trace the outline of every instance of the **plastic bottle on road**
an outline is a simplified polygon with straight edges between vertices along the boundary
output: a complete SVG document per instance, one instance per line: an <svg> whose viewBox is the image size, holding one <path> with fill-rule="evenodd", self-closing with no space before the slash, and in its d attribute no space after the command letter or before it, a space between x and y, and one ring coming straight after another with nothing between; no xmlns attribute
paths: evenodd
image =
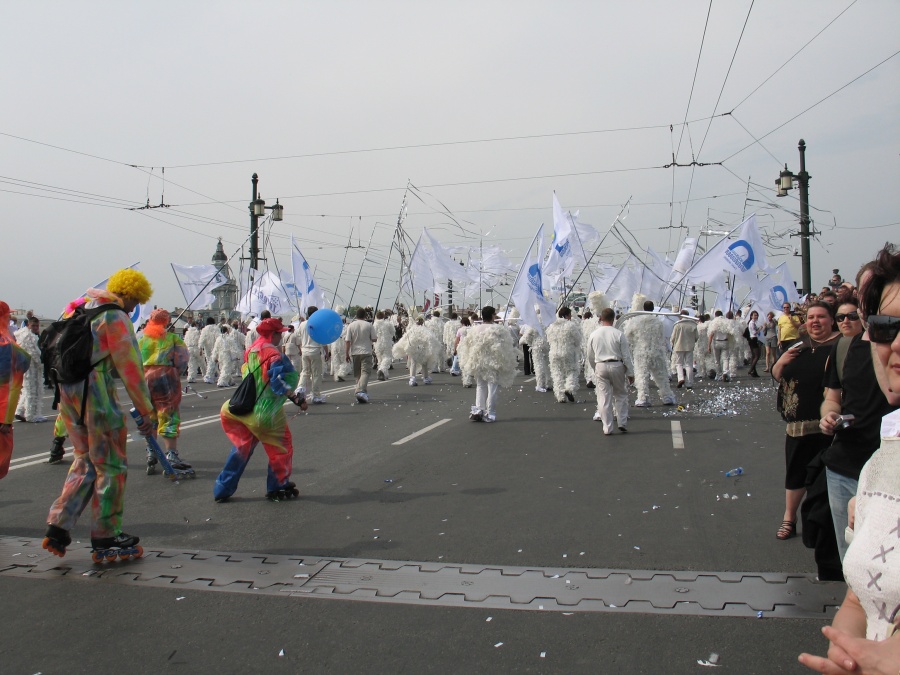
<svg viewBox="0 0 900 675"><path fill-rule="evenodd" d="M725 477L734 477L738 476L743 475L744 471L743 467L737 467L733 469L725 472Z"/></svg>

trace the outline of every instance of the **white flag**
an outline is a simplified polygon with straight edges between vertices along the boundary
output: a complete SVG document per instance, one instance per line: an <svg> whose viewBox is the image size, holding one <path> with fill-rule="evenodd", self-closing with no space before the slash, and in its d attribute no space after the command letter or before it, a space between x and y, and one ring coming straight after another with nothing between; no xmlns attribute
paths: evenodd
<svg viewBox="0 0 900 675"><path fill-rule="evenodd" d="M274 317L290 311L291 305L283 284L277 275L269 270L256 280L248 291L236 306L236 310L246 314L253 313L257 314L267 308Z"/></svg>
<svg viewBox="0 0 900 675"><path fill-rule="evenodd" d="M575 258L571 240L573 233L572 222L562 209L554 191L553 200L554 234L549 255L541 270L553 286L562 277L571 275L575 264Z"/></svg>
<svg viewBox="0 0 900 675"><path fill-rule="evenodd" d="M554 304L546 299L543 294L542 272L539 262L535 262L532 253L535 242L538 242L538 251L543 250L543 225L541 225L532 243L524 258L515 282L510 298L512 302L519 311L522 324L533 328L543 335L545 326L554 322L556 309ZM536 306L540 309L540 316L537 315Z"/></svg>
<svg viewBox="0 0 900 675"><path fill-rule="evenodd" d="M767 269L766 254L756 223L755 215L751 215L740 225L740 232L734 242L727 237L718 242L698 261L687 271L686 276L694 282L712 282L725 271L730 275L745 279L752 284L757 279L757 271Z"/></svg>
<svg viewBox="0 0 900 675"><path fill-rule="evenodd" d="M618 301L620 306L630 307L634 293L639 289L642 263L634 256L630 254L610 284L606 292L607 300L611 302Z"/></svg>
<svg viewBox="0 0 900 675"><path fill-rule="evenodd" d="M427 293L435 290L435 281L433 271L428 265L426 247L423 242L424 232L417 243L406 269L402 270L401 277L401 290L409 294L413 299L414 306L416 299L423 291Z"/></svg>
<svg viewBox="0 0 900 675"><path fill-rule="evenodd" d="M428 256L434 278L451 279L457 281L473 281L467 269L455 261L452 256L450 250L446 249L441 243L428 232L427 228L423 228L423 233L430 247L430 255Z"/></svg>
<svg viewBox="0 0 900 675"><path fill-rule="evenodd" d="M640 292L650 299L659 302L663 297L667 287L667 282L671 274L672 266L649 246L647 250L648 258L641 276Z"/></svg>
<svg viewBox="0 0 900 675"><path fill-rule="evenodd" d="M752 304L762 315L770 311L780 311L785 302L796 303L800 300L786 262L778 266L766 277L755 284L747 296L746 301Z"/></svg>
<svg viewBox="0 0 900 675"><path fill-rule="evenodd" d="M204 309L210 307L216 299L212 290L229 282L226 274L217 265L201 265L189 266L170 263L185 300L186 306L196 309Z"/></svg>
<svg viewBox="0 0 900 675"><path fill-rule="evenodd" d="M296 293L300 296L299 311L304 316L311 305L320 308L325 307L325 299L324 292L316 283L309 265L291 236L292 245L291 254L293 278Z"/></svg>

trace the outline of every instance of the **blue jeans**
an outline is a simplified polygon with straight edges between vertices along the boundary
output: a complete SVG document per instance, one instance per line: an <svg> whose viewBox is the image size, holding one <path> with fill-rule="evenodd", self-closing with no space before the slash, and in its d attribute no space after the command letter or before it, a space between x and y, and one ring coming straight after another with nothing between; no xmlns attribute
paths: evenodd
<svg viewBox="0 0 900 675"><path fill-rule="evenodd" d="M849 548L845 538L845 530L848 525L848 501L857 494L858 480L841 475L826 468L826 476L830 507L841 561Z"/></svg>

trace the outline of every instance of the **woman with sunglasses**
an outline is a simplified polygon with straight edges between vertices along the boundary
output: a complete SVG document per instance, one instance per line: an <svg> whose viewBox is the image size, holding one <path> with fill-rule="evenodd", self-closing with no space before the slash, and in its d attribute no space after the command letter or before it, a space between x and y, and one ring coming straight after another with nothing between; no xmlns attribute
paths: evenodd
<svg viewBox="0 0 900 675"><path fill-rule="evenodd" d="M844 560L844 571L848 586L847 595L831 626L823 628L823 633L831 641L826 658L803 653L798 660L811 669L827 674L864 673L897 673L900 668L900 631L896 631L900 616L900 465L900 409L883 417L881 427L881 445L861 470L855 506L855 524L853 538ZM882 392L892 406L900 406L900 251L889 244L879 254L867 277L860 287L861 313L871 347L874 372Z"/></svg>
<svg viewBox="0 0 900 675"><path fill-rule="evenodd" d="M822 383L826 364L833 345L841 335L834 330L833 310L828 303L817 301L808 306L805 326L807 334L787 349L773 367L772 375L780 384L778 392L778 409L787 424L785 445L786 463L785 489L786 493L783 521L776 534L778 539L784 540L795 536L798 510L806 492L807 467L833 440L821 432L819 425L820 407L824 398Z"/></svg>
<svg viewBox="0 0 900 675"><path fill-rule="evenodd" d="M829 358L824 381L825 397L821 407L820 430L835 439L822 455L826 469L829 503L839 552L842 560L848 548L844 535L848 522L847 508L850 499L856 494L860 471L879 446L881 418L894 410L880 389L872 385L873 364L869 342L862 339L863 328L856 300L849 300L839 305L836 320L842 335Z"/></svg>

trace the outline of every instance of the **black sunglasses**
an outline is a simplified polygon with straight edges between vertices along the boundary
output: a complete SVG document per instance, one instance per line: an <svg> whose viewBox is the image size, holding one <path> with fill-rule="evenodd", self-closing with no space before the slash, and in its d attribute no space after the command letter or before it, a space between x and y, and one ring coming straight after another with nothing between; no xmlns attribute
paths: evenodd
<svg viewBox="0 0 900 675"><path fill-rule="evenodd" d="M884 315L869 315L865 322L867 327L869 340L874 343L892 343L900 332L900 317L896 317Z"/></svg>
<svg viewBox="0 0 900 675"><path fill-rule="evenodd" d="M846 314L839 313L835 315L836 322L841 323L846 319L850 319L852 321L858 321L860 317L859 316L858 312L854 311Z"/></svg>

